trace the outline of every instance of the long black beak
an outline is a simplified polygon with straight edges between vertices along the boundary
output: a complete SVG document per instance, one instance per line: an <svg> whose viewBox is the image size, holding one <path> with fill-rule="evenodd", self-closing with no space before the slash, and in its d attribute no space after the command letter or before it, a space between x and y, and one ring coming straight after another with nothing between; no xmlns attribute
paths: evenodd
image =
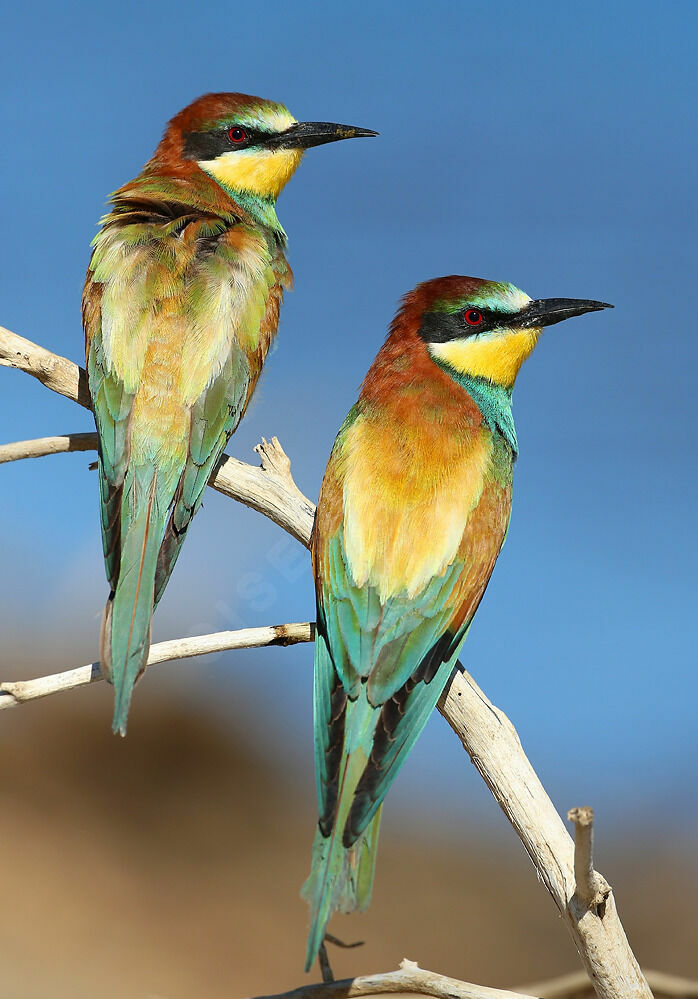
<svg viewBox="0 0 698 999"><path fill-rule="evenodd" d="M293 125L277 136L271 138L265 142L265 146L277 149L302 149L331 142L358 137L371 137L380 134L375 131L346 125L324 122L301 122Z"/></svg>
<svg viewBox="0 0 698 999"><path fill-rule="evenodd" d="M533 327L540 327L552 325L572 317L581 315L588 312L597 311L614 307L610 304L598 301L557 298L532 301L523 312L519 313L516 319L516 326Z"/></svg>

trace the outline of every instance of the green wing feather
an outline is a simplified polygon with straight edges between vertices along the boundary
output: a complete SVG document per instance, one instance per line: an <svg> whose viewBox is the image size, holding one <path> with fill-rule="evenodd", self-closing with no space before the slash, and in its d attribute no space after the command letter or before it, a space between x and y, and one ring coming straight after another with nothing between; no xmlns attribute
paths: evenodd
<svg viewBox="0 0 698 999"><path fill-rule="evenodd" d="M98 334L94 336L87 358L88 377L91 390L93 407L98 430L99 448L98 468L100 492L101 529L106 570L110 586L114 589L118 576L119 554L119 544L121 533L121 497L127 469L130 448L129 425L133 401L133 394L126 392L122 382L111 375L106 368L101 340Z"/></svg>
<svg viewBox="0 0 698 999"><path fill-rule="evenodd" d="M306 971L312 965L333 911L363 910L370 900L382 801L428 719L450 675L464 635L454 636L446 630L454 609L448 599L463 567L455 562L442 578L433 580L418 598L392 598L382 604L375 587L358 587L351 578L342 529L325 543L329 577L322 582L318 599L318 635L316 639L314 712L316 777L320 819L314 845L312 872L302 892L311 904L311 925L306 956Z"/></svg>
<svg viewBox="0 0 698 999"><path fill-rule="evenodd" d="M343 527L327 542L328 562L331 567L331 579L322 587L318 610L319 628L332 655L316 657L316 675L331 674L319 682L319 690L326 690L335 671L349 697L363 697L372 708L373 733L378 723L382 706L405 688L408 681L417 677L413 691L403 705L399 731L408 730L415 735L405 752L398 751L399 742L393 745L391 772L393 779L432 709L422 708L422 702L435 704L440 692L432 681L436 677L443 687L451 671L449 664L457 653L465 634L453 635L447 631L455 608L449 600L454 586L463 571L463 563L454 561L442 577L434 578L417 597L392 597L382 604L375 588L368 585L357 587L352 578L344 545ZM316 760L320 783L326 789L333 777L324 766L322 755L318 753ZM318 743L321 729L330 723L326 709L316 718ZM328 806L324 789L320 799L322 815ZM327 709L326 697L320 700L320 706Z"/></svg>
<svg viewBox="0 0 698 999"><path fill-rule="evenodd" d="M172 510L161 545L155 582L155 606L159 601L172 572L191 521L201 504L207 483L242 415L250 384L250 372L244 353L236 344L231 351L220 373L199 398L192 409L191 431L188 455Z"/></svg>

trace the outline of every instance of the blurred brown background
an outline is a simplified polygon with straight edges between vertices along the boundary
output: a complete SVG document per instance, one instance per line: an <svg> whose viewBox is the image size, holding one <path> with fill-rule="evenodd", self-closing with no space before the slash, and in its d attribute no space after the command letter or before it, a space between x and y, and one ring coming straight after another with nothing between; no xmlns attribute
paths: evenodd
<svg viewBox="0 0 698 999"><path fill-rule="evenodd" d="M313 801L276 777L273 767L250 754L231 727L189 707L160 683L140 687L138 713L126 741L109 734L110 693L103 685L3 712L0 763L0 824L2 905L0 909L0 995L5 999L132 997L140 999L213 999L283 991L308 981L301 971L307 915L298 890L307 873L314 820ZM364 948L330 954L337 977L395 969L404 956L447 975L490 985L511 986L577 969L579 962L554 907L505 819L491 836L475 820L472 828L438 830L438 815L409 820L387 806L374 899L367 915L335 918L330 929L347 940L366 939ZM691 849L646 838L634 823L624 841L605 842L599 866L614 886L620 911L634 951L644 966L696 977L696 866Z"/></svg>

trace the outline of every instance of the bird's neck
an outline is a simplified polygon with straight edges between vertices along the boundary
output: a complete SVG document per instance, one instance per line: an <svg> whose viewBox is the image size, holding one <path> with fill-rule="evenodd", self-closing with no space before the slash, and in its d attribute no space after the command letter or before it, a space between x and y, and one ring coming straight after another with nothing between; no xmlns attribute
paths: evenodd
<svg viewBox="0 0 698 999"><path fill-rule="evenodd" d="M480 376L458 371L447 363L430 354L410 323L410 315L398 314L384 344L369 370L362 386L360 400L368 404L387 405L400 422L414 420L423 427L429 413L439 425L453 428L485 424L492 433L500 435L510 448L514 459L519 452L512 411L512 389Z"/></svg>
<svg viewBox="0 0 698 999"><path fill-rule="evenodd" d="M484 421L493 433L499 433L509 443L515 459L518 453L518 444L512 410L512 400L513 388L503 386L483 377L462 373L444 364L439 364L455 382L461 386L475 402L482 415Z"/></svg>
<svg viewBox="0 0 698 999"><path fill-rule="evenodd" d="M286 244L286 235L276 214L274 199L261 197L252 193L227 187L221 184L199 169L164 171L159 164L151 161L139 176L116 192L111 199L114 204L142 201L168 204L175 203L203 212L215 214L230 222L241 219L270 230L281 244Z"/></svg>
<svg viewBox="0 0 698 999"><path fill-rule="evenodd" d="M277 216L275 199L260 196L252 192L231 188L221 185L228 196L259 224L269 228L285 240L286 234Z"/></svg>

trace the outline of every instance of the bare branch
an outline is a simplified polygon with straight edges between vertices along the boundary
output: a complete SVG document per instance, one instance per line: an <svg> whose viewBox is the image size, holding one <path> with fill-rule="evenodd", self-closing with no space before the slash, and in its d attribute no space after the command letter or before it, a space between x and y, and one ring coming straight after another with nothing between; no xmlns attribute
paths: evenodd
<svg viewBox="0 0 698 999"><path fill-rule="evenodd" d="M402 993L433 997L437 999L530 999L530 997L521 993L475 985L442 976L420 968L413 961L403 960L399 971L302 986L292 991L274 996L258 997L258 999L353 999L384 994Z"/></svg>
<svg viewBox="0 0 698 999"><path fill-rule="evenodd" d="M309 548L315 509L314 505L297 487L290 473L290 462L275 436L269 443L265 440L255 449L260 456L261 464L258 468L227 455L223 456L209 484L218 491L255 510L270 519L305 546Z"/></svg>
<svg viewBox="0 0 698 999"><path fill-rule="evenodd" d="M574 867L575 877L575 896L587 909L594 908L599 915L603 916L602 908L605 904L611 889L602 877L593 868L593 809L587 806L574 808L569 811L567 818L574 823L575 829Z"/></svg>
<svg viewBox="0 0 698 999"><path fill-rule="evenodd" d="M163 642L151 646L147 666L168 661L198 656L221 651L277 645L282 646L312 641L314 637L314 625L310 623L293 623L287 624L221 632ZM104 679L97 662L59 673L24 681L0 682L0 710Z"/></svg>
<svg viewBox="0 0 698 999"><path fill-rule="evenodd" d="M10 462L27 458L35 458L60 453L95 450L97 449L97 433L91 433L77 433L16 442L0 445L0 463Z"/></svg>
<svg viewBox="0 0 698 999"><path fill-rule="evenodd" d="M493 705L468 673L461 668L456 670L439 702L439 709L453 729L519 836L537 871L564 919L600 999L652 999L652 995L627 941L610 888L603 915L582 905L575 895L574 846L565 827L525 754L515 729L505 714Z"/></svg>
<svg viewBox="0 0 698 999"><path fill-rule="evenodd" d="M86 375L85 371L73 362L42 347L0 326L0 365L16 368L30 374L52 390L78 403L86 408L91 408Z"/></svg>

